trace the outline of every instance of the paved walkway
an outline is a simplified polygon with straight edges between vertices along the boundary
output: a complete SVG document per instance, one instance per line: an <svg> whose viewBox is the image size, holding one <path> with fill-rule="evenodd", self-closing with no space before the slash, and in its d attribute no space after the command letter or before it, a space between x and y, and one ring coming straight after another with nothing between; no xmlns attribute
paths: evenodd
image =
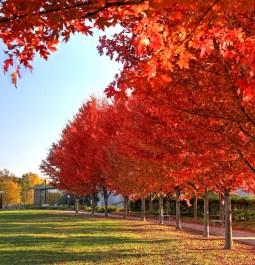
<svg viewBox="0 0 255 265"><path fill-rule="evenodd" d="M255 232L245 231L241 231L233 229L233 239L242 243L255 246ZM202 224L198 224L186 222L182 222L181 224L182 228L200 232L203 234L203 230L204 228ZM213 235L220 236L224 237L224 227L218 227L210 226L210 234ZM110 218L116 218L121 219L124 217L121 215L112 213L108 213ZM164 224L166 225L175 226L175 220L164 220ZM141 220L140 217L131 216L127 216L128 221L129 220ZM149 218L145 220L154 223L158 223L158 219L156 219ZM79 212L82 214L86 214L91 215L91 212ZM102 213L97 213L94 215L100 216L104 216L104 214Z"/></svg>

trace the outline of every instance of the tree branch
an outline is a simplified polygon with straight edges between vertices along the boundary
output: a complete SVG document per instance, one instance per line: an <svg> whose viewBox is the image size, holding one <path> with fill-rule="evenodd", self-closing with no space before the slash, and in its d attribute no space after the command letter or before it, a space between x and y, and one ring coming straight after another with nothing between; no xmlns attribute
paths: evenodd
<svg viewBox="0 0 255 265"><path fill-rule="evenodd" d="M175 109L179 111L181 111L187 113L191 115L198 116L200 116L208 118L213 118L227 120L234 122L243 122L240 120L236 120L233 118L226 117L217 115L203 114L200 109L200 111L195 112L188 110L183 109L175 107L172 107Z"/></svg>
<svg viewBox="0 0 255 265"><path fill-rule="evenodd" d="M238 152L244 161L248 169L253 173L255 173L255 169L244 156L242 152L239 150L238 151Z"/></svg>
<svg viewBox="0 0 255 265"><path fill-rule="evenodd" d="M186 40L189 40L190 38L194 33L200 24L200 23L213 8L219 1L220 0L215 0L213 4L209 7L198 21L197 24L190 34L188 36Z"/></svg>
<svg viewBox="0 0 255 265"><path fill-rule="evenodd" d="M244 130L241 124L239 124L239 127L242 132L251 139L254 140L255 140L255 137L250 134Z"/></svg>
<svg viewBox="0 0 255 265"><path fill-rule="evenodd" d="M187 183L191 186L197 191L199 190L194 183L188 181Z"/></svg>
<svg viewBox="0 0 255 265"><path fill-rule="evenodd" d="M106 2L105 6L100 7L94 11L89 12L85 15L80 18L87 18L92 16L110 7L116 6L116 7L132 5L136 5L144 2L147 0L134 0L132 1L126 1L128 2L122 1L112 2L110 3ZM51 13L56 13L67 10L76 9L80 7L82 8L89 7L89 5L93 4L93 1L83 3L75 4L69 6L53 8L48 10L43 10L36 13L33 13L33 16L42 16ZM5 23L10 21L19 20L28 17L28 13L21 15L13 15L12 17L8 18L4 17L0 17L0 23Z"/></svg>

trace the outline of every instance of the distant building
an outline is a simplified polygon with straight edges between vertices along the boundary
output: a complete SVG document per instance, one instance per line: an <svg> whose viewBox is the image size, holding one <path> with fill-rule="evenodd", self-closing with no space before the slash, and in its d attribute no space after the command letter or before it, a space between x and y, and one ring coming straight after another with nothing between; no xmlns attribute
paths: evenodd
<svg viewBox="0 0 255 265"><path fill-rule="evenodd" d="M34 206L41 206L48 205L46 206L57 204L58 199L67 192L59 190L52 186L48 185L39 185L29 188L34 190ZM110 194L108 198L108 206L114 206L118 208L123 208L123 203L124 199L123 199L122 195L118 195ZM98 199L97 206L102 207L104 207L104 199L102 194L98 192Z"/></svg>
<svg viewBox="0 0 255 265"><path fill-rule="evenodd" d="M108 206L114 206L118 208L119 206L119 208L123 208L124 204L123 205L124 199L122 195L115 195L111 193L108 198ZM98 195L98 200L99 198L97 205L97 206L102 207L104 207L104 198L102 194L100 192Z"/></svg>
<svg viewBox="0 0 255 265"><path fill-rule="evenodd" d="M30 188L34 190L34 206L52 205L57 203L57 198L58 198L64 193L52 186L46 185L39 185L41 186L35 186Z"/></svg>

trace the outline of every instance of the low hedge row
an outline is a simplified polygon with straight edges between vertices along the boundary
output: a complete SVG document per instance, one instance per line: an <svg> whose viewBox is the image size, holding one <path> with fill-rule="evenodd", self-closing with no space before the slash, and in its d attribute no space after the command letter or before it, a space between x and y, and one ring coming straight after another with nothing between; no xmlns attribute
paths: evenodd
<svg viewBox="0 0 255 265"><path fill-rule="evenodd" d="M251 220L255 221L255 198L251 197L244 197L232 196L231 200L232 208L233 220ZM209 199L209 212L210 218L219 218L219 212L220 208L219 199L214 197ZM184 216L188 216L192 217L194 214L193 199L191 199L191 206L188 206L185 201L181 201L181 214ZM137 212L141 211L141 200L139 200L130 202L130 211ZM198 217L203 217L204 213L204 204L203 199L198 199ZM158 200L154 200L152 206L152 213L157 214L159 206ZM170 210L172 214L175 214L175 202L174 200L170 202ZM149 211L149 201L146 201L146 211ZM164 207L166 211L166 202L164 199Z"/></svg>

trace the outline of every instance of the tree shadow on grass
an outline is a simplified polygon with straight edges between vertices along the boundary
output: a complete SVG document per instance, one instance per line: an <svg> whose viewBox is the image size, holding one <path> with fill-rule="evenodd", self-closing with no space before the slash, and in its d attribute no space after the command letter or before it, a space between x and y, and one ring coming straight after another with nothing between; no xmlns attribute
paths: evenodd
<svg viewBox="0 0 255 265"><path fill-rule="evenodd" d="M133 225L132 228L126 228L122 226L105 226L101 222L100 224L96 223L91 223L91 225L85 224L72 224L68 223L64 224L54 223L46 222L48 223L31 223L21 224L17 223L7 224L3 224L2 225L0 221L0 234L11 235L15 233L24 234L61 234L66 233L79 234L92 235L102 233L107 233L111 234L115 232L116 233L132 233L140 231L140 226ZM143 227L142 232L144 233L148 232L159 231L159 229L144 229Z"/></svg>
<svg viewBox="0 0 255 265"><path fill-rule="evenodd" d="M55 244L60 244L66 241L66 237L69 243L74 243L78 240L85 242L81 245L85 246L101 244L100 245L133 243L135 242L129 242L126 236L124 240L120 237L111 237L112 233L118 234L125 233L144 233L162 230L159 225L152 229L152 224L148 223L132 222L131 228L123 227L123 223L121 222L116 223L116 219L112 221L108 219L95 218L90 216L82 216L45 213L41 212L30 214L25 212L17 215L9 213L5 221L0 220L0 225L1 227L0 234L8 235L8 238L0 238L0 242L10 243L15 245L26 244L31 245L35 243L37 246L41 246L55 242ZM166 238L163 242L174 241L178 241L178 238L173 237L170 239ZM206 240L206 239L197 235L196 240ZM194 235L194 231L185 229L185 231ZM214 239L210 238L210 240L220 241L221 239L216 238ZM156 240L155 242L158 242L162 240ZM98 240L94 239L98 236ZM201 233L195 233L198 235Z"/></svg>
<svg viewBox="0 0 255 265"><path fill-rule="evenodd" d="M143 248L144 244L152 244L156 246L152 248L153 250L161 243L166 244L169 240L146 240L133 238L129 238L124 236L120 237L108 236L92 237L84 236L73 236L64 238L52 237L38 237L19 235L21 236L10 236L0 239L0 264L8 265L25 264L55 264L59 262L77 262L80 264L106 263L112 260L112 264L116 264L117 259L124 259L126 262L133 258L146 257L146 256L159 255L154 253L144 253Z"/></svg>
<svg viewBox="0 0 255 265"><path fill-rule="evenodd" d="M160 226L153 227L153 224L133 221L129 228L124 226L121 220L106 219L89 216L44 213L38 211L38 213L28 213L0 215L0 234L4 235L0 239L0 264L8 265L25 264L57 264L63 262L77 262L77 264L101 264L108 263L112 260L112 264L117 264L117 259L122 259L129 263L128 261L142 256L160 255L153 253L143 253L143 246L146 244L152 244L151 249L158 249L160 244L167 244L171 241L177 243L181 240L175 235L170 238L156 239L147 240L138 238L132 233L145 233L155 231L162 233ZM207 240L198 233L196 233L194 240ZM201 249L195 248L190 250L193 253L204 251L208 249ZM185 232L194 235L194 231L184 229ZM208 240L222 241L222 239L216 238L211 238ZM211 248L212 252L221 248Z"/></svg>
<svg viewBox="0 0 255 265"><path fill-rule="evenodd" d="M14 250L6 252L1 250L1 264L7 265L30 264L52 264L70 262L79 262L79 264L106 264L104 263L111 264L109 263L115 264L118 259L129 261L133 258L134 259L141 257L141 253L135 253L134 249L117 250L102 252L94 250L92 251L80 252L74 251L76 252L69 251L68 249L64 250L46 251L40 250ZM146 254L142 253L143 257L155 255L152 253Z"/></svg>
<svg viewBox="0 0 255 265"><path fill-rule="evenodd" d="M90 217L84 218L80 216L71 215L69 216L63 215L39 214L28 214L30 215L24 213L19 215L8 214L8 217L4 218L0 218L0 228L1 226L0 234L14 234L12 233L29 234L59 233L61 234L66 233L70 233L95 234L99 233L126 232L131 232L138 231L143 227L143 233L148 232L157 231L160 229L155 227L155 229L151 228L151 224L143 224L132 222L132 228L124 228L122 222L116 224L115 219L111 224L111 219L94 219ZM150 226L150 229L145 229L146 225Z"/></svg>
<svg viewBox="0 0 255 265"><path fill-rule="evenodd" d="M124 259L127 261L132 258L136 258L141 254L144 244L156 244L168 242L168 240L142 240L133 235L134 231L139 231L145 224L140 224L132 223L131 228L124 227L122 222L116 224L116 220L101 219L90 217L70 215L71 216L40 213L30 213L26 212L17 214L10 213L0 216L0 264L8 265L23 264L55 264L63 262L76 262L79 264L107 263L112 259L114 264L119 259ZM142 256L152 255L143 253Z"/></svg>
<svg viewBox="0 0 255 265"><path fill-rule="evenodd" d="M54 245L57 247L72 245L77 245L77 247L88 247L101 245L100 246L118 245L123 244L121 245L132 244L147 244L145 243L155 244L164 243L168 242L168 239L162 240L143 240L130 237L126 236L98 236L100 237L94 236L79 236L71 235L64 237L59 237L58 235L52 236L44 236L14 235L16 236L0 237L0 246L5 244L10 245L17 248L20 247L28 247L32 245L38 247L44 247L48 245ZM2 251L0 248L0 253Z"/></svg>

